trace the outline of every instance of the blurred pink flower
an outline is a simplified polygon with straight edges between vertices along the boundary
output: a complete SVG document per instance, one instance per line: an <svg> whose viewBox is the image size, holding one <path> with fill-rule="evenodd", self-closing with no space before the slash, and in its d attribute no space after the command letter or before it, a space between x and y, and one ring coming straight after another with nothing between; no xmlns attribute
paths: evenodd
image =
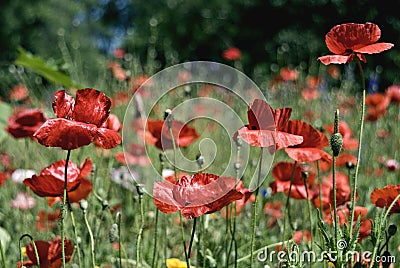
<svg viewBox="0 0 400 268"><path fill-rule="evenodd" d="M35 200L33 197L29 196L25 193L20 193L22 192L18 193L15 199L10 201L10 206L17 209L24 210L30 209L34 207L36 201Z"/></svg>

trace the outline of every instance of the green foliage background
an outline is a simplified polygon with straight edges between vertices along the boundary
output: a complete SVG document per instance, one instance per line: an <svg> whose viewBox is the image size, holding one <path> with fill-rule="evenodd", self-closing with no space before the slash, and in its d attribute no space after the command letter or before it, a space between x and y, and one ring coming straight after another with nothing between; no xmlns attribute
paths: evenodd
<svg viewBox="0 0 400 268"><path fill-rule="evenodd" d="M224 62L221 56L222 51L231 45L241 49L243 53L242 65L245 73L251 76L269 76L275 73L283 66L301 67L309 69L311 73L317 72L317 57L328 53L322 37L336 24L351 22L363 23L369 21L378 24L382 31L382 41L398 44L400 36L400 20L397 13L400 7L400 1L353 0L349 1L339 0L213 0L186 1L182 0L153 0L149 1L129 0L110 1L106 0L42 0L36 1L9 0L0 2L0 94L4 96L7 89L15 84L14 74L11 76L7 66L17 58L17 48L21 47L28 51L45 59L70 75L75 83L85 84L94 86L105 67L99 63L109 56L116 47L122 47L128 52L141 59L142 64L150 59L155 60L155 64L144 71L150 74L163 67L188 60L214 60ZM395 48L374 59L368 59L368 66L374 66L370 71L375 72L375 66L384 66L385 70L379 69L378 74L383 73L381 79L381 89L398 81L396 69L400 66L400 55Z"/></svg>

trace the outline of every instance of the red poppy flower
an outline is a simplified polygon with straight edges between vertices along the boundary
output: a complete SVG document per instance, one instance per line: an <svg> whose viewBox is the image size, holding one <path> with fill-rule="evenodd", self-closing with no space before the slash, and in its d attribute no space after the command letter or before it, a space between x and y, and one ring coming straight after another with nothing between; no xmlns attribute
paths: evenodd
<svg viewBox="0 0 400 268"><path fill-rule="evenodd" d="M361 240L367 237L371 234L371 222L370 220L365 218L366 215L368 211L368 209L364 207L358 206L357 205L354 209L354 219L353 226L355 226L357 222L358 217L360 217L361 223L359 232L358 237L358 241L361 242ZM340 205L342 206L337 207L337 213L340 227L341 226L348 222L351 216L351 212L348 207L349 206L344 205ZM326 215L325 215L324 219L327 223L332 224L331 212L325 212Z"/></svg>
<svg viewBox="0 0 400 268"><path fill-rule="evenodd" d="M346 166L350 163L354 166L356 165L357 161L357 157L352 154L346 153L342 153L337 157L336 158L336 167L348 167ZM331 169L332 167L332 162L320 161L319 166L321 171L327 171Z"/></svg>
<svg viewBox="0 0 400 268"><path fill-rule="evenodd" d="M139 75L141 76L133 77L131 78L130 83L130 90L134 93L140 93L140 95L144 97L148 95L150 91L146 90L140 90L140 92L138 92L139 88L146 82L146 86L147 85L150 87L154 86L153 85L153 81L148 79L150 78L146 75Z"/></svg>
<svg viewBox="0 0 400 268"><path fill-rule="evenodd" d="M123 154L123 152L116 153L115 156L116 160L120 163L124 165L135 165L137 164L143 167L149 165L150 163L149 159L147 155L145 147L138 144L133 144L126 146L126 150Z"/></svg>
<svg viewBox="0 0 400 268"><path fill-rule="evenodd" d="M393 47L393 44L389 43L376 43L379 39L381 35L381 31L377 25L368 22L364 24L348 23L334 26L326 35L325 40L327 46L330 51L336 55L331 55L323 56L318 58L323 64L327 65L332 63L337 64L341 64L351 62L355 54L361 61L366 62L365 54L373 54L382 52Z"/></svg>
<svg viewBox="0 0 400 268"><path fill-rule="evenodd" d="M268 103L260 99L255 99L249 106L248 112L247 112L249 124L242 127L235 134L234 138L238 135L246 142L252 146L264 147L268 147L272 150L283 148L301 143L304 140L302 136L290 134L283 130L286 126L290 117L292 110L291 108L284 108L273 110Z"/></svg>
<svg viewBox="0 0 400 268"><path fill-rule="evenodd" d="M38 109L28 109L20 108L15 110L11 116L9 117L8 122L9 126L4 129L11 134L15 138L21 138L28 137L32 138L34 134L46 121L46 119L42 111Z"/></svg>
<svg viewBox="0 0 400 268"><path fill-rule="evenodd" d="M127 77L126 71L122 68L120 64L114 61L109 61L107 64L107 68L111 69L111 70L113 74L114 78L120 81L122 81L126 80L128 76Z"/></svg>
<svg viewBox="0 0 400 268"><path fill-rule="evenodd" d="M321 149L329 145L328 139L326 137L323 133L315 129L309 124L299 120L289 120L284 129L282 130L291 134L301 136L303 137L303 142L299 144L285 148L285 150L289 157L296 161L301 162L310 162L322 159L326 161L330 161L331 156Z"/></svg>
<svg viewBox="0 0 400 268"><path fill-rule="evenodd" d="M368 108L366 118L367 121L375 121L379 119L384 115L385 115L388 107L390 103L390 97L381 93L376 93L366 96L366 98L365 103Z"/></svg>
<svg viewBox="0 0 400 268"><path fill-rule="evenodd" d="M148 130L156 141L155 144L156 147L162 150L173 149L173 144L171 135L167 125L167 122L163 120L155 120L147 119L147 128ZM172 132L175 143L177 147L185 147L191 144L195 140L199 138L199 136L196 131L196 129L176 120L172 120Z"/></svg>
<svg viewBox="0 0 400 268"><path fill-rule="evenodd" d="M113 55L115 58L119 58L120 59L124 58L125 54L125 50L121 48L118 48L113 51Z"/></svg>
<svg viewBox="0 0 400 268"><path fill-rule="evenodd" d="M377 207L383 208L384 206L387 210L391 204L394 200L400 193L400 185L388 185L381 189L379 188L375 188L370 197L372 203ZM397 200L393 207L390 211L389 214L398 213L400 213L400 200Z"/></svg>
<svg viewBox="0 0 400 268"><path fill-rule="evenodd" d="M54 197L61 196L63 193L65 170L65 160L60 160L45 168L41 171L39 176L34 175L30 178L25 179L23 183L27 186L36 194L41 197ZM92 167L92 162L88 157L83 164L79 167L71 161L68 162L68 168L67 172L68 178L68 186L67 191L70 192L74 190L78 187L81 182L82 178L90 174Z"/></svg>
<svg viewBox="0 0 400 268"><path fill-rule="evenodd" d="M280 76L283 81L293 81L297 79L298 77L298 71L294 69L287 67L285 67L280 69Z"/></svg>
<svg viewBox="0 0 400 268"><path fill-rule="evenodd" d="M76 102L71 95L66 94L64 90L57 91L55 95L55 99L52 104L54 112L58 118L49 119L33 134L40 144L50 147L60 147L65 150L70 150L85 146L95 141L101 147L107 149L113 148L120 144L122 139L119 133L113 130L103 127L109 116L111 103L110 99L101 92L91 88L85 88L76 92Z"/></svg>
<svg viewBox="0 0 400 268"><path fill-rule="evenodd" d="M40 268L58 268L62 267L62 257L61 238L57 237L49 242L43 241L34 241L37 248L40 264ZM26 253L30 261L27 261L22 264L18 261L18 266L19 268L23 266L28 267L32 267L37 265L37 262L33 245L31 242L26 248ZM66 262L69 262L71 258L74 251L74 246L70 240L64 239L65 258Z"/></svg>
<svg viewBox="0 0 400 268"><path fill-rule="evenodd" d="M3 185L6 180L10 178L10 174L7 172L0 172L0 185Z"/></svg>
<svg viewBox="0 0 400 268"><path fill-rule="evenodd" d="M318 208L320 208L320 203L322 203L322 209L324 210L328 209L333 206L333 177L331 173L328 177L323 178L322 185L322 199L320 202L319 191L319 186L314 191L313 200L313 204ZM348 178L346 174L340 172L336 172L336 191L337 207L349 201L351 196L351 192Z"/></svg>
<svg viewBox="0 0 400 268"><path fill-rule="evenodd" d="M343 149L356 150L358 147L358 140L353 138L353 134L351 129L348 124L344 121L340 121L339 123L338 130L341 135L342 135L343 141ZM334 125L332 124L330 125L325 125L324 128L330 135L334 135Z"/></svg>
<svg viewBox="0 0 400 268"><path fill-rule="evenodd" d="M278 192L283 192L288 195L290 187L290 183L292 175L294 168L294 172L292 182L292 186L291 190L290 197L297 199L307 199L307 193L306 188L304 184L303 173L306 170L298 164L291 163L285 162L280 162L275 165L272 171L272 175L275 180L269 184L272 189L272 193L275 194ZM315 178L315 174L311 172L307 172L307 178L306 180L309 199L313 196L312 190L310 188L313 183Z"/></svg>
<svg viewBox="0 0 400 268"><path fill-rule="evenodd" d="M306 88L302 90L301 93L302 96L305 101L310 101L318 99L319 95L319 91L315 88Z"/></svg>
<svg viewBox="0 0 400 268"><path fill-rule="evenodd" d="M54 213L50 212L46 212L42 210L38 212L38 216L37 229L43 231L47 229L53 229L56 225L59 219L61 214L60 210L56 210Z"/></svg>
<svg viewBox="0 0 400 268"><path fill-rule="evenodd" d="M386 89L386 94L393 104L394 103L399 104L400 102L400 85L392 85Z"/></svg>
<svg viewBox="0 0 400 268"><path fill-rule="evenodd" d="M308 230L298 230L300 231L296 231L293 235L293 241L298 244L304 241L305 242L310 242L311 240L311 232Z"/></svg>
<svg viewBox="0 0 400 268"><path fill-rule="evenodd" d="M27 98L28 98L29 94L27 87L23 84L18 84L11 89L10 94L9 96L10 100L15 101L21 101Z"/></svg>
<svg viewBox="0 0 400 268"><path fill-rule="evenodd" d="M282 203L278 201L275 201L271 202L267 202L264 207L264 214L269 216L268 222L267 224L269 228L272 228L277 222L277 220L282 219L283 219L284 215L281 208L282 208Z"/></svg>
<svg viewBox="0 0 400 268"><path fill-rule="evenodd" d="M169 214L180 210L183 216L190 219L206 214L210 214L220 210L232 202L240 199L244 196L242 193L234 189L235 185L235 181L233 178L221 177L211 174L198 173L191 176L183 176L173 184L167 181L161 182L155 182L153 192L154 202L158 209L164 213Z"/></svg>
<svg viewBox="0 0 400 268"><path fill-rule="evenodd" d="M69 203L79 203L82 199L87 199L89 195L92 191L92 185L91 181L85 178L81 178L81 180L79 186L75 189L69 192L68 193L68 199ZM56 202L61 202L62 200L61 196L57 196L59 197L48 197L47 200L49 207L53 206Z"/></svg>
<svg viewBox="0 0 400 268"><path fill-rule="evenodd" d="M106 121L102 124L101 128L108 129L113 131L117 133L122 129L122 126L117 116L113 114L110 114ZM102 140L96 139L94 142L95 146L100 147L102 147Z"/></svg>
<svg viewBox="0 0 400 268"><path fill-rule="evenodd" d="M251 190L245 188L242 182L243 181L238 181L236 185L236 190L243 194L243 196L242 198L235 201L236 209L236 215L240 215L240 214L244 208L247 203L253 203L255 200L255 196ZM222 215L224 218L228 217L229 219L230 215L230 212L228 207L226 207L226 209L222 211Z"/></svg>
<svg viewBox="0 0 400 268"><path fill-rule="evenodd" d="M222 57L227 60L232 60L232 61L236 60L240 60L241 58L241 52L238 48L234 47L231 47L223 51Z"/></svg>

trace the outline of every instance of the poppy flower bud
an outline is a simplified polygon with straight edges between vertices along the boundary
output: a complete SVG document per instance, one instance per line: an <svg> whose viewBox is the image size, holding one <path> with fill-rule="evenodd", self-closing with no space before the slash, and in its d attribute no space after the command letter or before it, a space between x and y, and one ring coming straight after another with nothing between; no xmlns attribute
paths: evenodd
<svg viewBox="0 0 400 268"><path fill-rule="evenodd" d="M302 178L303 180L307 180L309 173L305 171L302 171L301 175L302 173Z"/></svg>
<svg viewBox="0 0 400 268"><path fill-rule="evenodd" d="M331 136L330 143L331 149L333 153L333 154L336 158L338 156L340 152L342 147L343 141L342 135L339 133L335 133Z"/></svg>
<svg viewBox="0 0 400 268"><path fill-rule="evenodd" d="M136 188L137 192L140 196L144 194L144 190L143 189L141 186L137 185Z"/></svg>
<svg viewBox="0 0 400 268"><path fill-rule="evenodd" d="M198 155L196 158L197 164L200 166L198 167L202 167L204 163L204 157L202 155Z"/></svg>
<svg viewBox="0 0 400 268"><path fill-rule="evenodd" d="M239 147L241 147L243 143L243 141L239 135L238 135L235 142L236 142L236 146Z"/></svg>
<svg viewBox="0 0 400 268"><path fill-rule="evenodd" d="M111 225L111 227L109 231L109 242L112 243L117 242L119 238L118 231L118 225L115 223Z"/></svg>
<svg viewBox="0 0 400 268"><path fill-rule="evenodd" d="M348 161L347 163L346 161L346 168L350 170L354 168L355 166L352 162Z"/></svg>
<svg viewBox="0 0 400 268"><path fill-rule="evenodd" d="M167 122L169 130L171 127L172 129L172 110L170 109L166 109L164 113L164 120L168 121Z"/></svg>
<svg viewBox="0 0 400 268"><path fill-rule="evenodd" d="M88 207L88 202L87 201L83 199L82 201L81 199L80 203L79 201L80 207L83 211L86 211Z"/></svg>
<svg viewBox="0 0 400 268"><path fill-rule="evenodd" d="M235 170L239 170L241 168L241 164L237 162L233 164L235 165L234 166Z"/></svg>
<svg viewBox="0 0 400 268"><path fill-rule="evenodd" d="M388 231L389 236L394 236L396 234L397 230L397 226L393 224L389 226Z"/></svg>

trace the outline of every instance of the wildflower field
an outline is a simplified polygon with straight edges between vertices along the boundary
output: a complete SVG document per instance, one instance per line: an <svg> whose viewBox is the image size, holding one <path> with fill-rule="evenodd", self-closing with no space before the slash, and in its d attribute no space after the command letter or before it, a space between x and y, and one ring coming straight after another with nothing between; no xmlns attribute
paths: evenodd
<svg viewBox="0 0 400 268"><path fill-rule="evenodd" d="M163 64L155 55L157 41L151 42L145 56L121 45L97 60L93 70L87 69L85 56L62 29L57 32L63 66L19 46L14 59L6 64L7 87L1 89L0 112L0 267L166 267L170 268L187 267L400 267L399 219L400 207L399 155L400 145L400 82L396 75L399 70L386 68L379 63L388 52L397 63L397 44L386 38L384 29L372 21L332 21L329 29L318 37L324 45L323 54L312 50L305 61L286 63L283 44L275 61L246 72L251 56L234 43L221 48L216 58L177 61L173 49ZM154 32L158 21L149 20Z"/></svg>

